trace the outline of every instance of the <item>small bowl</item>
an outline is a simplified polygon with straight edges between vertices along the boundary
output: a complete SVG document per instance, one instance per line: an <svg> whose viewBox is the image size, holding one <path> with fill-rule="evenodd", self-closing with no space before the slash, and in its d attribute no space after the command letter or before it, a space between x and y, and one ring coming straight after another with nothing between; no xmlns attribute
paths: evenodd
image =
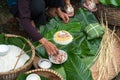
<svg viewBox="0 0 120 80"><path fill-rule="evenodd" d="M64 53L65 55L64 61L63 59L62 62L58 62L54 60L55 56L51 55L50 54L49 59L52 63L56 64L60 64L64 63L67 59L68 57L67 53L63 50L59 50L59 54Z"/></svg>
<svg viewBox="0 0 120 80"><path fill-rule="evenodd" d="M3 56L7 54L9 50L9 46L4 44L0 44L0 56Z"/></svg>
<svg viewBox="0 0 120 80"><path fill-rule="evenodd" d="M26 78L26 80L41 80L40 76L38 74L32 73L33 74L29 74Z"/></svg>
<svg viewBox="0 0 120 80"><path fill-rule="evenodd" d="M51 60L45 59L40 59L38 62L38 66L41 68L45 69L49 69L52 65L53 64L49 61Z"/></svg>

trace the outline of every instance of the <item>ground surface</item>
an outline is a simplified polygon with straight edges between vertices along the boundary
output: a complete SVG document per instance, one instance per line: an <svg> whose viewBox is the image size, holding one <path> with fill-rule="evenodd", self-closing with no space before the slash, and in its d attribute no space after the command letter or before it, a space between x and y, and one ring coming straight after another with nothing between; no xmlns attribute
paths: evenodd
<svg viewBox="0 0 120 80"><path fill-rule="evenodd" d="M13 17L9 12L8 8L5 3L5 0L1 0L0 3L0 33L7 33L21 35L25 37L27 37L27 35L24 30L22 30L17 21L13 19ZM75 9L76 8L80 7L80 1L78 0L73 1L71 2L75 5ZM119 37L120 37L120 26L116 27L116 32ZM118 77L117 75L115 79L112 80L120 80L120 75L118 75ZM112 25L110 28L113 29Z"/></svg>

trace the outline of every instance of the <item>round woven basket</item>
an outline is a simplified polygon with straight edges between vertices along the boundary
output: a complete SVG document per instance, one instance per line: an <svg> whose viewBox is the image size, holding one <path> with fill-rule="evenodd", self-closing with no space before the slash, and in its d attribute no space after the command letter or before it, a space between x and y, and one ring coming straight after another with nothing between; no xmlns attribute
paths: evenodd
<svg viewBox="0 0 120 80"><path fill-rule="evenodd" d="M53 70L49 69L34 69L36 70L32 70L25 73L28 74L35 73L41 76L43 76L49 79L50 80L63 80L63 79L60 74L59 74Z"/></svg>
<svg viewBox="0 0 120 80"><path fill-rule="evenodd" d="M107 20L104 18L107 18L108 24L118 26L120 26L120 9L119 9L115 7L107 6L100 4L97 5L98 9L97 14L98 18L101 18L101 14L104 19L102 20Z"/></svg>
<svg viewBox="0 0 120 80"><path fill-rule="evenodd" d="M27 43L27 45L29 45L31 49L31 56L28 62L23 66L17 69L6 72L0 72L0 80L16 80L17 77L19 73L25 72L31 68L33 60L34 60L35 52L34 48L31 42L28 40L22 37ZM6 34L5 37L9 38L13 37L14 38L21 37L21 36L9 34Z"/></svg>
<svg viewBox="0 0 120 80"><path fill-rule="evenodd" d="M116 62L117 72L120 72L120 39L115 33L114 36L115 41L113 45L114 45L112 48L112 56L114 56ZM112 80L116 75L117 77L118 73L116 73L114 66L112 62L107 63L110 65L106 65L109 67L109 73L108 74L104 74L106 75L99 80ZM96 61L90 69L92 73L92 75L94 79L94 80L98 80L99 75L99 71L96 69L98 69L97 64L98 61L96 59ZM107 76L107 78L104 77ZM110 32L111 34L111 31Z"/></svg>

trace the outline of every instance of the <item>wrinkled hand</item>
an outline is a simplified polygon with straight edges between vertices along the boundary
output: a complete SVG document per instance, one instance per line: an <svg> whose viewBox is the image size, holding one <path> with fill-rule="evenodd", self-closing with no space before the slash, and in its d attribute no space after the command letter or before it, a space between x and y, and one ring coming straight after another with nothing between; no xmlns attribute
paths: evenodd
<svg viewBox="0 0 120 80"><path fill-rule="evenodd" d="M39 41L45 48L49 56L50 55L54 55L58 54L58 48L53 44L44 38L43 38L40 40Z"/></svg>
<svg viewBox="0 0 120 80"><path fill-rule="evenodd" d="M67 14L69 17L73 17L74 15L74 9L72 5L70 4L65 6L65 10Z"/></svg>
<svg viewBox="0 0 120 80"><path fill-rule="evenodd" d="M69 21L69 16L59 8L57 10L57 15L62 19L64 23L68 23Z"/></svg>

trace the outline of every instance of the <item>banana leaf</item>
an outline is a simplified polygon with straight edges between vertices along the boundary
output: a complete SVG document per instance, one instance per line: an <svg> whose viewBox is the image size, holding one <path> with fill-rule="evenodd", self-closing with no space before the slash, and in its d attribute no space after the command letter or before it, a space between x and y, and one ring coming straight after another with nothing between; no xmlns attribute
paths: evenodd
<svg viewBox="0 0 120 80"><path fill-rule="evenodd" d="M5 44L5 34L0 34L0 44Z"/></svg>
<svg viewBox="0 0 120 80"><path fill-rule="evenodd" d="M89 69L92 65L94 63L101 40L101 38L99 38L91 40L87 40L86 35L84 31L84 29L87 25L91 23L95 23L98 22L94 15L90 12L86 10L80 8L75 15L75 17L70 19L70 22L66 24L61 21L58 17L51 19L49 23L48 23L44 26L40 26L40 31L42 35L50 41L54 43L58 48L66 51L68 55L68 60L64 63L59 65L53 64L52 69L56 71L61 74L64 79L65 80L93 80L91 73ZM63 46L63 45L56 44L53 40L53 36L55 32L59 31L60 30L64 30L68 31L72 35L74 39L73 40L70 44L66 45ZM40 56L47 58L49 57L45 54L47 54L44 48L41 44L37 43L37 46L35 45L36 47L37 55ZM37 47L38 45L40 47Z"/></svg>
<svg viewBox="0 0 120 80"><path fill-rule="evenodd" d="M120 8L120 0L100 0L101 3L105 5L111 5L116 6Z"/></svg>

